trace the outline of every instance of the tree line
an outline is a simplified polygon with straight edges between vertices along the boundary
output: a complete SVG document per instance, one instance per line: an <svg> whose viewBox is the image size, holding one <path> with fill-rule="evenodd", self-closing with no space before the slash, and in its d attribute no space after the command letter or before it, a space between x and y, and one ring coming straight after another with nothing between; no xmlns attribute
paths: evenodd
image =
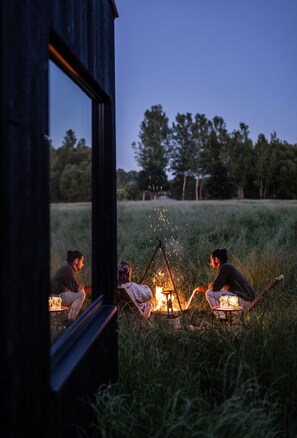
<svg viewBox="0 0 297 438"><path fill-rule="evenodd" d="M122 169L117 169L117 200L154 199L162 193L174 199L187 200L246 198L261 199L273 198L278 199L297 199L297 144L293 145L279 139L274 131L268 140L263 133L259 134L255 143L250 139L248 126L242 122L237 130L229 132L222 117L215 116L212 120L208 120L204 114L178 113L170 127L168 118L160 103L145 111L143 120L140 125L139 140L131 145L134 151L135 158L140 170L127 172ZM52 202L89 202L91 198L91 149L83 138L78 141L73 130L69 129L66 133L62 145L58 148L54 147L50 140L50 197ZM172 179L168 179L167 173L171 173Z"/></svg>
<svg viewBox="0 0 297 438"><path fill-rule="evenodd" d="M71 128L66 133L61 146L57 148L53 145L51 140L49 141L50 155L50 202L90 202L92 198L91 183L91 166L92 150L86 143L85 139L77 140L75 133Z"/></svg>
<svg viewBox="0 0 297 438"><path fill-rule="evenodd" d="M270 198L297 199L297 144L293 145L279 139L274 131L271 135L269 140L261 133L254 144L249 135L249 127L244 123L239 123L239 129L229 133L223 118L216 116L209 121L204 114L177 114L173 123L169 126L169 120L161 105L156 105L144 112L144 120L140 123L139 140L132 143L136 160L141 170L135 177L135 182L138 188L143 194L148 193L154 197L159 192L165 192L177 199L191 199L198 200L205 199L256 198L263 199ZM131 190L131 173L127 177L126 189ZM169 183L167 175L168 170L174 176ZM124 181L124 175L121 169L120 181ZM118 188L123 189L122 184Z"/></svg>

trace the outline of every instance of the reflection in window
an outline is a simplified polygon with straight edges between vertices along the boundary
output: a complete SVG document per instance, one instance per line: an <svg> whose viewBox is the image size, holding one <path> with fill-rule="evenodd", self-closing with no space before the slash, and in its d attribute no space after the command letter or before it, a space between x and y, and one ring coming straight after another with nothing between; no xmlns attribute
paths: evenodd
<svg viewBox="0 0 297 438"><path fill-rule="evenodd" d="M92 280L91 219L91 203L92 199L91 178L92 151L91 146L91 113L92 103L90 98L60 69L53 62L49 61L49 106L50 176L50 244L51 248L50 261L50 271L51 277L63 266L68 265L68 271L65 267L66 277L75 272L77 282L85 286L86 297L78 312L78 317L91 301L90 289ZM50 312L52 340L54 341L72 324L68 317L76 314L75 309L78 305L77 294L71 298L68 293L67 297L63 295L62 307ZM71 251L77 250L83 254L84 264L81 268L75 263L81 263L81 256L76 259L73 263L66 260L69 249ZM75 291L78 287L73 280L68 278L68 283L72 284ZM61 284L51 290L51 294L61 289ZM73 265L71 270L69 264ZM65 286L68 290L70 286Z"/></svg>

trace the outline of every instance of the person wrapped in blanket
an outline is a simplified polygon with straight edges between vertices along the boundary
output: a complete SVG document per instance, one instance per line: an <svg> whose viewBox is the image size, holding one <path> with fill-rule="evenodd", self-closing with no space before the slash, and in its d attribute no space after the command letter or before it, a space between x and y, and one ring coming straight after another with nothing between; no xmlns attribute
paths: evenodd
<svg viewBox="0 0 297 438"><path fill-rule="evenodd" d="M223 295L236 296L238 297L238 305L243 307L244 311L255 298L255 292L244 275L230 263L228 263L228 255L226 249L216 249L210 254L209 263L211 267L217 271L215 278L208 286L199 286L193 290L197 293L204 293L212 311L214 306L220 305L220 299ZM224 318L226 317L223 313L214 312L217 317Z"/></svg>
<svg viewBox="0 0 297 438"><path fill-rule="evenodd" d="M151 289L146 285L138 284L131 281L132 277L132 268L131 264L125 261L123 261L118 264L117 269L117 285L118 289L124 288L132 299L136 302L136 304L139 309L145 316L149 318L151 313L151 302L153 295Z"/></svg>

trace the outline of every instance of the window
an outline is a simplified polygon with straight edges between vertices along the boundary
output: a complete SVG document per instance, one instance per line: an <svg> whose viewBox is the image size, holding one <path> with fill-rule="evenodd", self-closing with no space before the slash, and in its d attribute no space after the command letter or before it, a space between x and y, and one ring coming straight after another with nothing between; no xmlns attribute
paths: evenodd
<svg viewBox="0 0 297 438"><path fill-rule="evenodd" d="M63 301L52 308L50 313L51 333L53 342L59 338L72 323L68 319L68 315L74 316L72 310L79 308L77 318L91 302L92 280L92 142L92 100L54 61L49 60L49 113L50 185L50 273L52 277L59 268L67 264L66 260L68 251L78 250L83 254L85 261L81 270L76 272L77 280L85 286L86 297L81 305L79 294L69 294L63 295ZM49 292L56 295L58 291L54 289ZM53 282L56 286L60 282Z"/></svg>

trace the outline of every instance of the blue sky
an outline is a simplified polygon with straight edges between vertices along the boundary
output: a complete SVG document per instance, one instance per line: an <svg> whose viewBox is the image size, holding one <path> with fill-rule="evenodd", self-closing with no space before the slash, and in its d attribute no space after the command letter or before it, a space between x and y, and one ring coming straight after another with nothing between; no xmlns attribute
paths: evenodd
<svg viewBox="0 0 297 438"><path fill-rule="evenodd" d="M261 132L268 138L275 131L280 139L292 143L297 143L297 0L116 0L119 17L115 22L116 64L117 167L126 170L138 170L131 143L138 140L139 127L145 111L155 104L161 104L171 124L178 113L204 113L209 120L217 115L224 119L229 132L239 128L239 123L244 122L249 126L250 136L254 142Z"/></svg>
<svg viewBox="0 0 297 438"><path fill-rule="evenodd" d="M52 140L55 147L61 147L66 131L72 129L75 133L78 140L82 138L86 139L88 146L91 146L91 99L66 75L50 60L49 67L49 84L50 94L49 99L50 103L49 120L49 136Z"/></svg>
<svg viewBox="0 0 297 438"><path fill-rule="evenodd" d="M161 104L171 124L178 113L203 113L209 120L218 115L225 120L229 133L238 128L241 121L247 124L254 142L261 132L268 138L275 131L280 139L293 144L297 141L297 0L115 0L119 16L115 21L116 112L117 168L139 171L131 144L138 139L139 129L146 110L157 104ZM61 146L66 130L73 128L78 139L84 137L91 145L91 100L82 94L78 87L52 65L50 71L50 136L56 146Z"/></svg>

